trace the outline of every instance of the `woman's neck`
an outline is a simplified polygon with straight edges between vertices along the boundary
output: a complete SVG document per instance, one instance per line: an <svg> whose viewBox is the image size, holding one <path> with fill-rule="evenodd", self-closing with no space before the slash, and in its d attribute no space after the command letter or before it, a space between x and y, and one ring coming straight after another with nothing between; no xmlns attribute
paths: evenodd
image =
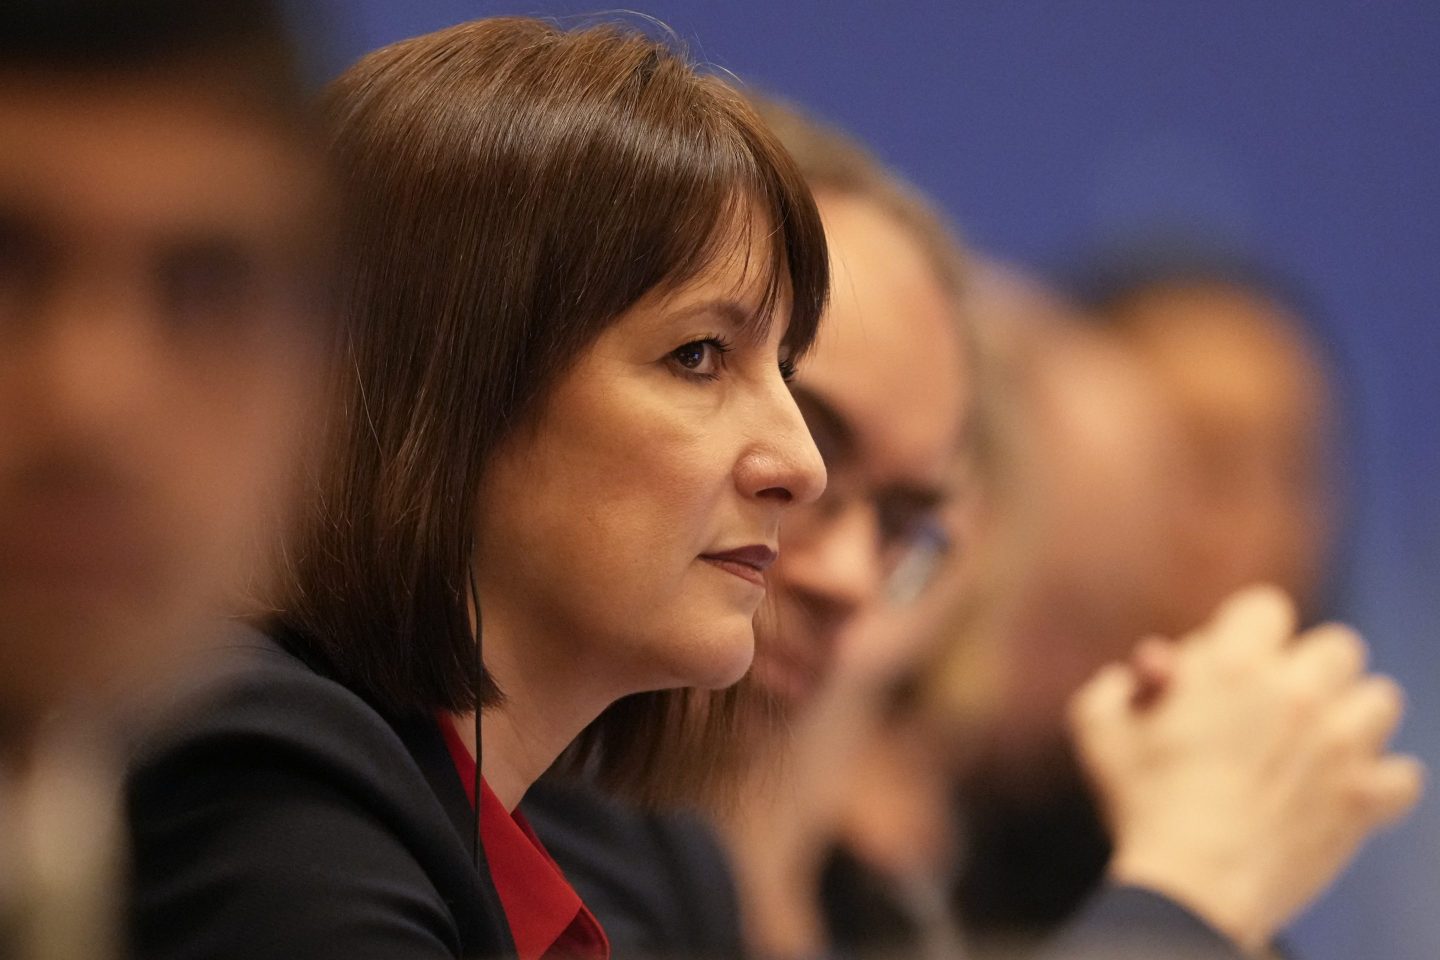
<svg viewBox="0 0 1440 960"><path fill-rule="evenodd" d="M502 693L503 701L484 710L481 717L482 750L476 750L474 713L453 716L457 731L467 748L480 759L481 772L490 789L508 810L514 811L529 788L576 738L609 704L628 691L610 691L597 682L597 674L577 669L572 662L558 662L553 653L557 645L537 642L533 629L518 628L515 618L506 617L495 603L485 607L484 663Z"/></svg>
<svg viewBox="0 0 1440 960"><path fill-rule="evenodd" d="M462 742L472 755L479 757L482 776L488 786L508 811L514 811L531 785L546 771L589 722L565 725L563 730L555 723L547 730L519 717L529 711L517 711L509 702L503 706L489 708L482 714L481 727L484 750L476 750L474 713L452 714L451 719Z"/></svg>

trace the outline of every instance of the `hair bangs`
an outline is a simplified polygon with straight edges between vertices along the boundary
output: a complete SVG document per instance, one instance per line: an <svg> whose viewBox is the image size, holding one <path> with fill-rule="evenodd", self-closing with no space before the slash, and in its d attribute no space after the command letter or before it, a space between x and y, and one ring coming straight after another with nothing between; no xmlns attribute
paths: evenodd
<svg viewBox="0 0 1440 960"><path fill-rule="evenodd" d="M823 225L812 192L795 161L752 108L738 94L730 93L735 99L734 109L743 116L752 155L756 157L760 175L758 198L773 232L772 253L774 261L766 297L773 307L785 293L789 295L790 321L785 340L795 360L801 359L814 343L828 300L830 281L829 257Z"/></svg>
<svg viewBox="0 0 1440 960"><path fill-rule="evenodd" d="M595 235L620 242L586 246L583 256L562 258L594 281L584 286L609 294L602 301L588 304L590 315L615 317L648 293L673 291L715 269L738 249L744 257L739 295L755 305L746 334L764 337L781 310L788 312L785 342L795 357L805 354L815 337L828 296L829 264L823 229L812 195L797 166L744 98L717 79L680 72L672 57L649 69L637 63L632 95L616 95L608 106L624 118L600 117L592 130L574 133L594 140L571 155L583 158L590 177L624 172L606 184L607 207L588 211L598 224ZM673 83L684 87L682 95L660 95L658 88ZM686 114L673 111L678 102L693 105ZM630 36L628 43L653 44ZM610 219L624 215L623 225Z"/></svg>
<svg viewBox="0 0 1440 960"><path fill-rule="evenodd" d="M736 191L732 193L728 224L741 231L740 240L747 251L762 245L769 255L755 276L762 287L756 321L766 326L752 332L763 335L782 306L788 306L788 325L784 341L795 360L805 355L814 341L829 296L829 261L823 226L810 189L796 163L745 99L715 78L706 78L700 82L711 85L728 127L740 138ZM754 244L754 230L765 229L764 244ZM746 263L746 277L750 277L752 264Z"/></svg>

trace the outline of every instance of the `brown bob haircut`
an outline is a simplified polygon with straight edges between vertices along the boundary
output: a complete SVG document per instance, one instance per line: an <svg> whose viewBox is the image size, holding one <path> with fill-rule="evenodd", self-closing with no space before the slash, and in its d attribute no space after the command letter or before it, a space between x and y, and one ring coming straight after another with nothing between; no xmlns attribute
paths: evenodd
<svg viewBox="0 0 1440 960"><path fill-rule="evenodd" d="M571 30L532 19L506 18L471 22L384 48L364 57L337 80L324 98L335 164L351 203L334 444L320 473L316 512L291 550L275 623L286 642L389 715L484 709L504 696L477 662L468 604L478 493L490 458L506 437L536 420L553 386L599 334L647 293L677 286L699 275L737 240L737 225L771 238L771 256L763 265L767 314L789 299L788 345L802 354L815 335L828 291L828 260L819 213L799 171L744 98L719 79L699 74L671 44L614 24ZM607 783L649 800L694 793L704 762L694 737L729 727L735 695L674 691L634 695L602 714L569 755Z"/></svg>

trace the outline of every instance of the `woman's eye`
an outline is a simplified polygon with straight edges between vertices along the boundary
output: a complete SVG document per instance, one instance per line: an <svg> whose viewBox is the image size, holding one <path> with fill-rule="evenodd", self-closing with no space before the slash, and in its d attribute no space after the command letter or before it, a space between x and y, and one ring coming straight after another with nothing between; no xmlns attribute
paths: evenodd
<svg viewBox="0 0 1440 960"><path fill-rule="evenodd" d="M688 373L700 376L711 377L718 375L722 355L729 350L729 346L714 337L685 344L671 352L670 356L674 363L681 367Z"/></svg>

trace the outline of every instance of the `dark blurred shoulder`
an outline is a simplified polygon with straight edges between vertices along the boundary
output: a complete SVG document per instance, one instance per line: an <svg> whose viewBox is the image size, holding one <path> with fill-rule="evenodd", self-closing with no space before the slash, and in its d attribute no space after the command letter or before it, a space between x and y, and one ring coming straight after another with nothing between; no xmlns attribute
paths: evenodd
<svg viewBox="0 0 1440 960"><path fill-rule="evenodd" d="M683 813L646 812L581 783L547 778L532 786L520 809L566 876L605 929L617 960L636 958L734 958L742 955L738 900L731 868L716 836L700 817Z"/></svg>

